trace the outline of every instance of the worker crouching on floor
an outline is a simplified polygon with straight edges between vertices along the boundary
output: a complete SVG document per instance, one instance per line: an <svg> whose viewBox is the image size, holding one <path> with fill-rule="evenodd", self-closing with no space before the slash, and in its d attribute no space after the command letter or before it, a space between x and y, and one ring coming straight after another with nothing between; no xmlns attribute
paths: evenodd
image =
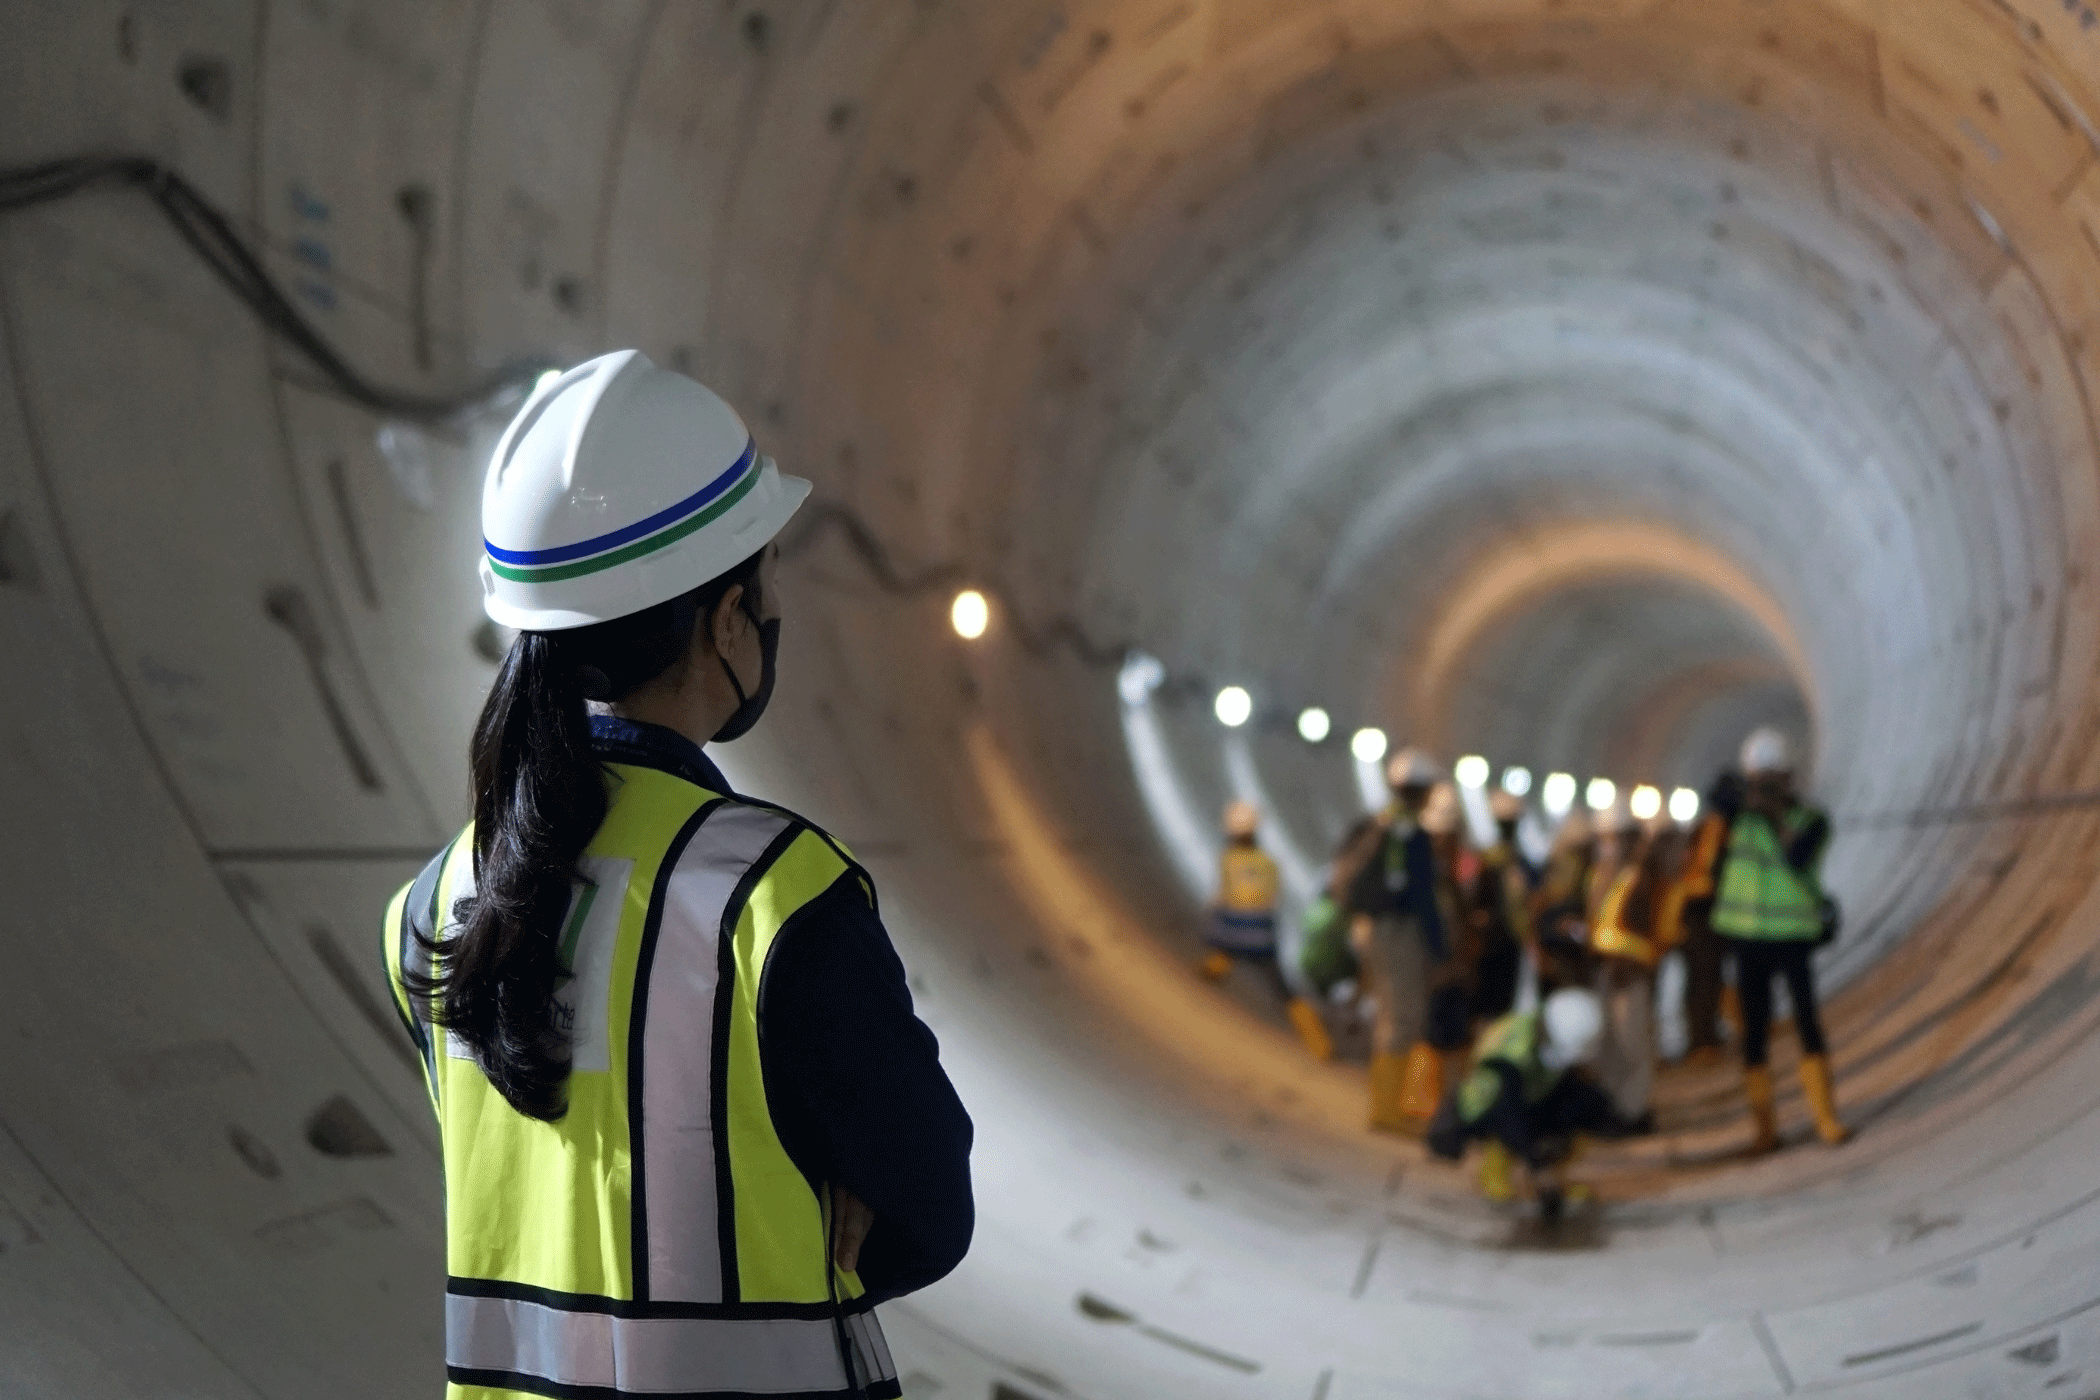
<svg viewBox="0 0 2100 1400"><path fill-rule="evenodd" d="M1445 1100L1427 1138L1431 1152L1450 1161L1462 1159L1469 1140L1482 1139L1491 1158L1505 1163L1499 1180L1483 1172L1483 1187L1492 1198L1506 1199L1514 1194L1506 1163L1522 1163L1536 1195L1542 1219L1550 1223L1561 1217L1569 1189L1564 1174L1579 1132L1608 1137L1624 1136L1630 1130L1605 1093L1578 1068L1593 1057L1603 1032L1604 1011L1596 996L1583 988L1564 988L1547 997L1538 1011L1512 1013L1495 1022L1479 1037L1469 1074Z"/></svg>
<svg viewBox="0 0 2100 1400"><path fill-rule="evenodd" d="M1743 809L1733 823L1712 919L1713 930L1728 940L1734 958L1743 1024L1745 1090L1752 1114L1754 1152L1771 1151L1779 1145L1773 1090L1766 1061L1775 975L1786 979L1802 1056L1799 1076L1821 1140L1835 1147L1851 1136L1836 1114L1829 1062L1820 1021L1812 958L1815 948L1836 935L1837 907L1822 891L1818 869L1831 832L1825 814L1802 803L1796 794L1791 753L1786 738L1773 729L1759 729L1747 738L1741 754L1746 786Z"/></svg>
<svg viewBox="0 0 2100 1400"><path fill-rule="evenodd" d="M1439 1056L1428 1043L1430 990L1434 973L1445 963L1450 945L1438 895L1440 877L1432 837L1420 822L1440 773L1435 763L1420 750L1408 749L1394 756L1386 773L1395 798L1379 821L1347 842L1337 862L1337 883L1344 889L1347 912L1367 917L1371 926L1363 960L1368 991L1375 1003L1370 1081L1370 1127L1385 1131L1406 1131L1411 1119L1422 1123L1434 1112L1442 1076Z"/></svg>
<svg viewBox="0 0 2100 1400"><path fill-rule="evenodd" d="M1293 1026L1316 1059L1328 1060L1334 1051L1331 1038L1317 1008L1293 992L1282 973L1278 957L1278 919L1279 876L1274 860L1258 846L1259 811L1252 802L1235 801L1225 808L1223 825L1226 842L1220 857L1219 883L1206 937L1210 949L1199 968L1208 981L1223 981L1238 961L1257 967L1283 1004Z"/></svg>

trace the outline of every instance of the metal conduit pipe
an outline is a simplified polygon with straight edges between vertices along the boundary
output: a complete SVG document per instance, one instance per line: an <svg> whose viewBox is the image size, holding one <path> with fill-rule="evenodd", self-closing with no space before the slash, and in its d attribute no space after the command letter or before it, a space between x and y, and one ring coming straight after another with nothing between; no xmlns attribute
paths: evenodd
<svg viewBox="0 0 2100 1400"><path fill-rule="evenodd" d="M2100 345L2100 17L2069 0L1151 0L1147 3L606 4L381 0L176 7L17 6L0 59L0 163L136 150L180 172L252 237L291 301L370 382L437 397L503 366L634 345L717 386L859 531L813 533L796 548L780 697L760 733L725 752L732 777L821 819L863 855L979 1131L979 1242L955 1278L885 1310L910 1394L989 1396L2080 1396L2100 1385L2100 979L2091 893L2100 853L2092 387ZM439 1383L442 1200L431 1117L386 1005L373 934L382 900L464 816L464 738L502 640L482 626L472 566L480 467L503 413L384 420L259 325L139 198L113 188L0 220L0 786L10 898L0 1060L0 1392L40 1397L423 1395ZM1474 1200L1465 1175L1361 1130L1361 1073L1306 1064L1280 1031L1185 971L1217 804L1259 794L1301 888L1359 801L1342 738L1356 725L1534 768L1695 783L1756 720L1797 726L1840 829L1829 872L1851 918L1826 963L1836 1064L1856 1143L1739 1160L1740 1100L1726 1071L1668 1078L1669 1132L1593 1157L1605 1210L1550 1250ZM1045 638L1132 638L1176 675L1248 686L1257 723L1227 738L1186 685L1128 703L1086 646L1019 645L1016 624L1051 618ZM993 588L992 631L968 646L946 630L947 586L974 579ZM1288 723L1308 703L1334 712L1338 739L1307 747Z"/></svg>

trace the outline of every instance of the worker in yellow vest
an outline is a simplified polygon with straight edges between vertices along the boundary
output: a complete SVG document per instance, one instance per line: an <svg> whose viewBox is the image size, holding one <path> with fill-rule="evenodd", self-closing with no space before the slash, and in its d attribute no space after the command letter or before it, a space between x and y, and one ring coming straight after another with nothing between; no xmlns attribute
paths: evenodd
<svg viewBox="0 0 2100 1400"><path fill-rule="evenodd" d="M702 747L748 733L771 698L782 613L773 540L811 489L762 456L737 413L710 391L628 349L583 363L536 389L497 445L483 489L481 570L486 612L516 632L471 743L473 822L391 903L383 923L386 965L398 1009L416 1044L440 1128L446 1209L448 1400L685 1395L896 1397L901 1388L872 1305L940 1279L960 1262L972 1235L971 1122L944 1073L877 910L874 881L841 844L789 810L734 792Z"/></svg>
<svg viewBox="0 0 2100 1400"><path fill-rule="evenodd" d="M1275 862L1258 844L1260 813L1255 804L1242 800L1229 804L1224 813L1225 844L1221 852L1218 888L1205 938L1210 947L1199 969L1208 980L1221 982L1238 962L1255 966L1282 1002L1288 1019L1314 1058L1324 1061L1333 1057L1333 1042L1318 1008L1292 990L1282 972L1278 954L1279 873Z"/></svg>
<svg viewBox="0 0 2100 1400"><path fill-rule="evenodd" d="M1715 932L1730 940L1742 1013L1746 1096L1752 1113L1752 1151L1767 1152L1779 1145L1774 1097L1766 1061L1774 977L1785 977L1801 1049L1800 1080L1821 1140L1834 1147L1850 1139L1850 1130L1837 1115L1827 1049L1821 1027L1812 956L1836 931L1836 908L1822 890L1819 871L1831 830L1826 816L1802 802L1795 790L1791 746L1780 732L1765 727L1750 734L1742 749L1742 766L1747 784L1743 808L1733 824L1712 921Z"/></svg>
<svg viewBox="0 0 2100 1400"><path fill-rule="evenodd" d="M1640 1131L1652 1130L1654 1119L1651 1102L1656 1073L1655 1006L1657 968L1680 938L1681 902L1674 870L1674 823L1658 815L1639 831L1599 900L1588 937L1596 972L1596 990L1604 1010L1604 1030L1593 1066L1598 1080L1611 1097L1618 1117Z"/></svg>

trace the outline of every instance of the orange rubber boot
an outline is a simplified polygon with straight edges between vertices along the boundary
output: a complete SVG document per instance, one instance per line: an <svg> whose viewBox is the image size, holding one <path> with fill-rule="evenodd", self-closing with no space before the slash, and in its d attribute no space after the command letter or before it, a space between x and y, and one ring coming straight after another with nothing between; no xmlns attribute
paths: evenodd
<svg viewBox="0 0 2100 1400"><path fill-rule="evenodd" d="M1761 1155L1777 1150L1780 1144L1777 1128L1773 1090L1768 1069L1759 1066L1746 1068L1744 1078L1745 1093L1749 1103L1753 1125L1752 1153Z"/></svg>
<svg viewBox="0 0 2100 1400"><path fill-rule="evenodd" d="M1820 1137L1825 1144L1836 1147L1850 1139L1852 1133L1837 1116L1828 1059L1826 1055L1805 1056L1799 1067L1799 1076Z"/></svg>

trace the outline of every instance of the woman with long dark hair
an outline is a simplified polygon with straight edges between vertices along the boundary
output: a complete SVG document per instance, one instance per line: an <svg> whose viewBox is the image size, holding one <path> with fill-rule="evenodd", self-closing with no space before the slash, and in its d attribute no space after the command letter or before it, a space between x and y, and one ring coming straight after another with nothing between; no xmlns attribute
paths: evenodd
<svg viewBox="0 0 2100 1400"><path fill-rule="evenodd" d="M473 734L473 823L392 903L385 922L389 978L423 1061L443 1140L447 1204L447 1369L451 1396L705 1394L895 1397L900 1390L872 1304L933 1282L958 1264L971 1238L970 1122L939 1064L877 910L874 883L840 844L790 811L734 793L701 745L738 738L758 722L772 693L781 620L774 538L811 489L762 457L735 411L703 387L626 350L580 365L534 393L497 447L484 489L482 577L489 616L518 631Z"/></svg>

